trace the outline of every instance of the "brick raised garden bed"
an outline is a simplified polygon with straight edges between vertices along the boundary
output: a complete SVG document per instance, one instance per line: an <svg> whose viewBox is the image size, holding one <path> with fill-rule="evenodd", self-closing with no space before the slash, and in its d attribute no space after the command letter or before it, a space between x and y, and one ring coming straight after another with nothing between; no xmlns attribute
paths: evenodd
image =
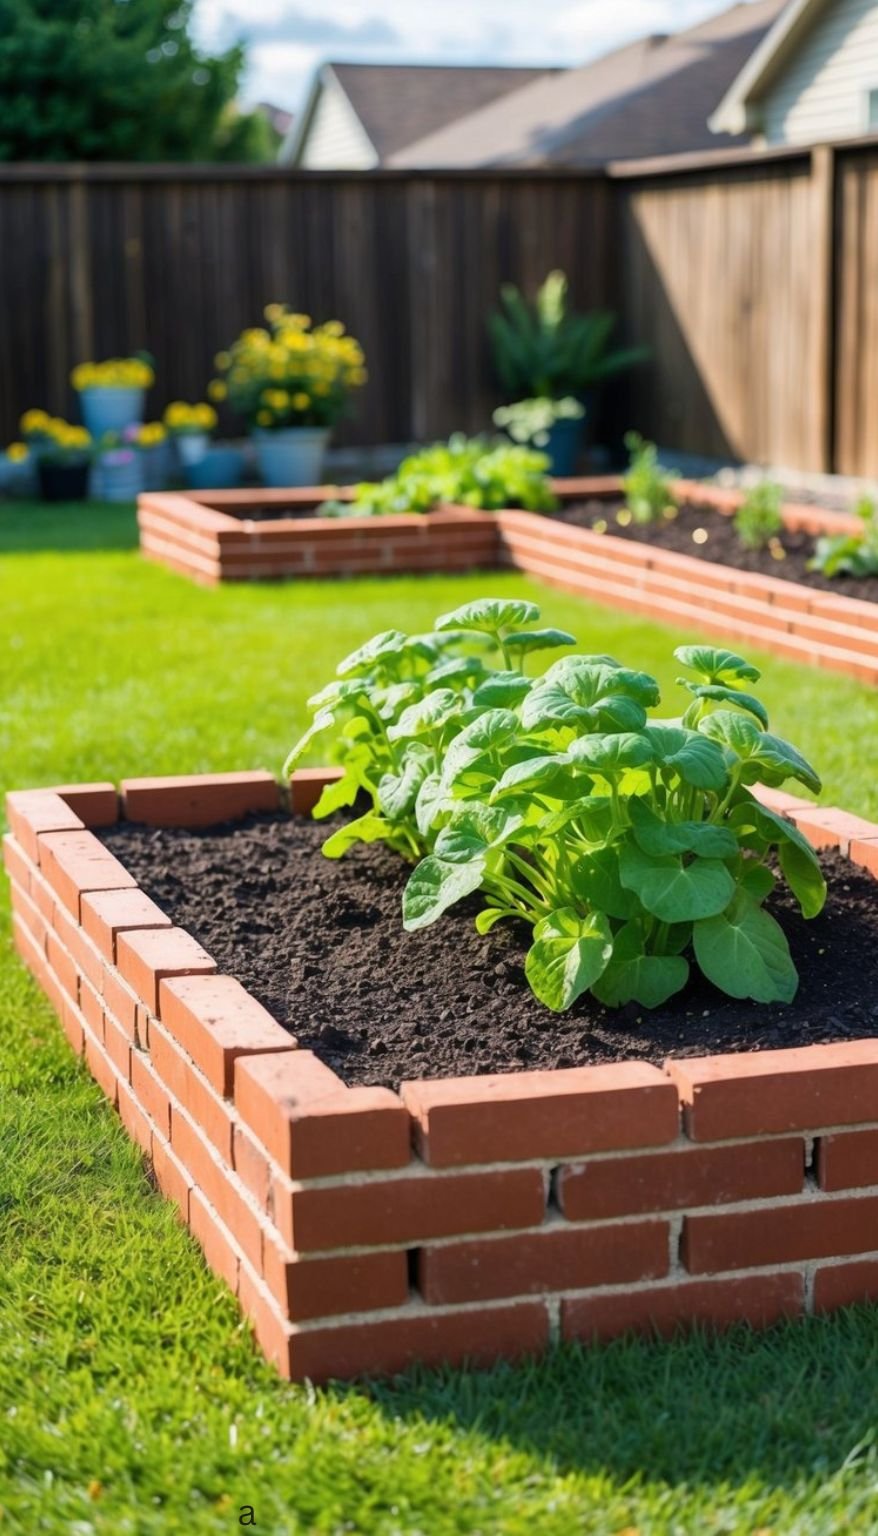
<svg viewBox="0 0 878 1536"><path fill-rule="evenodd" d="M92 831L124 817L154 825L206 826L252 811L278 811L282 793L270 775L259 773L123 782L10 794L4 859L12 884L15 943L87 1064L151 1163L159 1186L237 1296L269 1358L296 1380L396 1371L412 1362L479 1362L540 1352L555 1337L589 1340L634 1328L666 1331L691 1320L721 1326L739 1318L759 1324L878 1296L878 1040L672 1061L663 1070L641 1063L406 1083L399 1095L385 1088L350 1088L287 1032L183 930L175 928ZM766 797L820 846L837 847L878 877L878 825L778 793ZM292 780L290 809L308 813L328 775L303 769Z"/></svg>
<svg viewBox="0 0 878 1536"><path fill-rule="evenodd" d="M145 555L207 585L230 580L461 570L502 566L528 572L544 582L609 605L734 641L752 644L799 662L846 673L878 685L878 604L829 592L779 577L738 570L630 538L621 538L516 509L490 514L453 506L426 515L334 520L308 516L333 488L297 491L228 491L199 495L149 494L139 497L140 546ZM853 528L856 519L815 507L786 505L786 527L815 534ZM743 499L742 493L680 480L674 488L680 502L732 513ZM615 476L557 481L555 487L563 503L620 497L620 481ZM265 516L276 505L278 518Z"/></svg>

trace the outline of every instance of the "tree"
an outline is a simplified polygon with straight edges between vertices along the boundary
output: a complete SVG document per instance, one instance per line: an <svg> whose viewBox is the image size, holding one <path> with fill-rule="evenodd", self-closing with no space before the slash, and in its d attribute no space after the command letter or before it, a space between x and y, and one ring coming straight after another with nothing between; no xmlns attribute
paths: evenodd
<svg viewBox="0 0 878 1536"><path fill-rule="evenodd" d="M271 158L270 137L262 114L238 112L233 104L246 57L241 43L214 57L200 51L189 35L194 0L0 0L0 160L85 160L152 161L254 160Z"/></svg>

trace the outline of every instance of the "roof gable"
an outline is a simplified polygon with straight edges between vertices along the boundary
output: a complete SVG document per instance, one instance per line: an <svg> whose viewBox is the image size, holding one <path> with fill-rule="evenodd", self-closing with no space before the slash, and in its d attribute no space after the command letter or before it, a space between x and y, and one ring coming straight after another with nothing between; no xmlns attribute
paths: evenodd
<svg viewBox="0 0 878 1536"><path fill-rule="evenodd" d="M788 0L774 24L732 83L710 120L710 126L714 132L744 133L751 125L750 103L776 79L828 6L831 0Z"/></svg>

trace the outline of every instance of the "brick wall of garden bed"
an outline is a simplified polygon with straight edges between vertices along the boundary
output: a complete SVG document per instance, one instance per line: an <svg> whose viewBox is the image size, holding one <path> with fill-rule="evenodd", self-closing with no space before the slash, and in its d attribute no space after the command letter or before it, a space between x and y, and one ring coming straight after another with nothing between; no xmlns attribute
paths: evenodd
<svg viewBox="0 0 878 1536"><path fill-rule="evenodd" d="M462 570L500 566L520 570L573 593L650 618L762 648L795 661L845 673L878 686L878 604L820 591L793 581L752 573L518 510L488 513L453 506L427 515L333 520L301 515L246 521L247 507L312 510L322 498L319 488L295 491L144 495L138 502L142 553L206 585L235 580ZM789 529L818 533L859 527L857 519L815 507L786 505L783 516ZM674 491L681 503L711 506L730 514L742 503L743 492L678 480ZM605 476L555 481L557 492L566 501L620 496L619 477ZM350 495L328 487L325 495Z"/></svg>
<svg viewBox="0 0 878 1536"><path fill-rule="evenodd" d="M663 1071L642 1063L405 1084L400 1091L348 1087L286 1031L185 932L175 927L91 831L124 816L154 825L207 825L255 810L278 810L282 793L270 775L260 773L107 784L10 794L4 859L12 884L14 939L20 954L49 998L72 1047L96 1078L214 1268L235 1292L268 1357L295 1379L393 1372L412 1362L484 1361L538 1353L554 1338L589 1340L633 1329L667 1331L694 1320L719 1327L741 1318L757 1325L878 1296L878 1040L670 1062ZM878 876L878 825L776 793L769 798L819 845L838 846ZM293 777L290 809L307 813L327 775L308 769Z"/></svg>

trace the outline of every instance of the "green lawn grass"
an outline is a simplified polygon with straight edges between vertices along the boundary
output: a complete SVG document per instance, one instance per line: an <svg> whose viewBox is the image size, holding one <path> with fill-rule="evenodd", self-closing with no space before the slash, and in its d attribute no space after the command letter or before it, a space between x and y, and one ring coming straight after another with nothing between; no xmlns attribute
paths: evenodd
<svg viewBox="0 0 878 1536"><path fill-rule="evenodd" d="M878 1317L867 1310L775 1330L659 1343L626 1340L598 1350L562 1349L538 1364L483 1373L413 1373L391 1384L313 1391L282 1385L258 1355L232 1301L151 1186L140 1158L89 1077L72 1058L48 1006L16 961L4 926L0 955L0 1531L106 1536L239 1530L239 1509L253 1504L259 1532L579 1536L787 1533L878 1532ZM276 770L304 720L304 699L328 676L337 656L381 627L425 627L436 613L484 590L537 597L548 621L572 629L585 649L608 650L661 676L670 701L677 668L669 652L682 636L581 603L513 575L202 590L138 560L130 509L0 507L0 607L4 645L0 729L2 787L124 775L264 766ZM843 679L759 657L772 721L824 770L827 800L878 815L878 787L864 746L878 727L878 696Z"/></svg>

